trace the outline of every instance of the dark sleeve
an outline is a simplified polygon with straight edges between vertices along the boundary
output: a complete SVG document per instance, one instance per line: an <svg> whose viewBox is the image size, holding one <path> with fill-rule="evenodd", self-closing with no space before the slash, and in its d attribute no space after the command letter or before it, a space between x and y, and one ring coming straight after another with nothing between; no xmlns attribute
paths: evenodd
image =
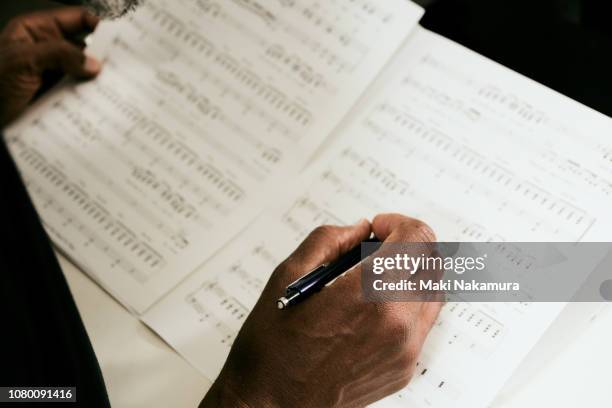
<svg viewBox="0 0 612 408"><path fill-rule="evenodd" d="M612 16L612 2L605 0L582 0L582 20L585 25L586 26L592 29L597 30L608 35L612 35L612 25L609 20Z"/></svg>
<svg viewBox="0 0 612 408"><path fill-rule="evenodd" d="M0 217L4 239L0 249L0 386L77 386L77 404L72 403L65 406L102 407L110 406L99 366L77 309L48 238L41 224L2 138L0 144Z"/></svg>

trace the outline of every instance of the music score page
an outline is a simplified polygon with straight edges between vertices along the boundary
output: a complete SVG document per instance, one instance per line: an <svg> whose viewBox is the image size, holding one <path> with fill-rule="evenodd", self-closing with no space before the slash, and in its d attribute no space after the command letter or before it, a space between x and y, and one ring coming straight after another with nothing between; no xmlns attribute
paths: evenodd
<svg viewBox="0 0 612 408"><path fill-rule="evenodd" d="M424 10L405 0L378 2L367 0L344 1L287 0L263 1L149 0L126 20L102 24L92 39L91 52L104 61L103 74L93 82L64 84L45 97L6 133L6 139L50 236L62 251L134 312L141 313L203 262L262 211L274 189L290 182L325 138L331 133L416 25Z"/></svg>
<svg viewBox="0 0 612 408"><path fill-rule="evenodd" d="M143 320L212 381L217 376L237 333L274 268L287 257L312 229L321 224L349 224L382 212L401 212L426 221L433 227L439 241L609 241L612 237L612 169L610 165L612 120L422 28L418 30L335 135L334 142L277 204L143 316ZM466 303L454 298L445 305L427 341L412 382L405 390L376 404L382 407L487 407L514 370L566 305L562 303Z"/></svg>

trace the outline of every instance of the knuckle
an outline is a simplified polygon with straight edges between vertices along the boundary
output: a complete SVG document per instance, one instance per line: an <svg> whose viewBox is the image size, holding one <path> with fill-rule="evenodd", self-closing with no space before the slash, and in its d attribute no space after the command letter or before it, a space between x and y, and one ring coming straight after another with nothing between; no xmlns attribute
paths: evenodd
<svg viewBox="0 0 612 408"><path fill-rule="evenodd" d="M372 224L376 224L380 222L386 217L388 216L387 214L379 213L380 214L376 214L372 220Z"/></svg>
<svg viewBox="0 0 612 408"><path fill-rule="evenodd" d="M333 236L335 228L333 226L329 225L323 225L316 227L311 234L312 237L317 238L327 238Z"/></svg>
<svg viewBox="0 0 612 408"><path fill-rule="evenodd" d="M400 224L400 228L410 237L415 241L424 242L432 242L436 241L436 237L434 232L430 226L424 222L415 218L414 220L406 221Z"/></svg>
<svg viewBox="0 0 612 408"><path fill-rule="evenodd" d="M23 24L27 16L21 15L13 17L7 22L5 32L10 34L15 32L19 26Z"/></svg>
<svg viewBox="0 0 612 408"><path fill-rule="evenodd" d="M333 251L338 245L338 240L337 227L330 225L323 225L314 229L309 236L305 243L305 248L311 250L315 249L327 259Z"/></svg>
<svg viewBox="0 0 612 408"><path fill-rule="evenodd" d="M6 24L4 29L2 33L10 38L21 38L25 27L31 24L33 19L37 16L33 13L26 13L28 14L23 14L12 17Z"/></svg>

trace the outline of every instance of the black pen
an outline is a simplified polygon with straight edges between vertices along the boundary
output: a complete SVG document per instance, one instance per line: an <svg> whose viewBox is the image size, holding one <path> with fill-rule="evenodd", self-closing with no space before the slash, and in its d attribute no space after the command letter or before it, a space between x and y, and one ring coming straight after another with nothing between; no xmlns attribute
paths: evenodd
<svg viewBox="0 0 612 408"><path fill-rule="evenodd" d="M313 294L321 290L322 288L357 264L363 259L375 252L380 247L381 243L377 238L370 238L363 243L373 243L370 245L365 245L363 255L361 245L356 246L340 257L336 260L328 264L324 264L318 267L289 285L286 289L285 296L281 297L277 302L278 309L284 309L301 301Z"/></svg>

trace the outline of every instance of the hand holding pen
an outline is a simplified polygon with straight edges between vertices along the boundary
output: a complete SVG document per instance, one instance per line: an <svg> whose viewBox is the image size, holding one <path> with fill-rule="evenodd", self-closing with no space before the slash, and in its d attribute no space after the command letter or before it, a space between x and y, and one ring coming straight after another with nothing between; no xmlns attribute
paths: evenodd
<svg viewBox="0 0 612 408"><path fill-rule="evenodd" d="M371 303L363 300L359 265L353 267L329 285L306 297L304 301L285 310L278 310L277 301L289 285L319 266L332 263L367 239L373 234L384 242L429 242L435 239L433 232L420 221L395 214L377 216L371 224L366 220L349 227L327 226L317 228L274 272L261 296L234 343L226 365L201 406L231 406L232 398L250 402L255 406L365 406L404 387L412 376L422 345L440 310L441 302ZM281 384L300 383L301 387L292 387L292 392ZM262 366L253 366L255 361L264 362Z"/></svg>

